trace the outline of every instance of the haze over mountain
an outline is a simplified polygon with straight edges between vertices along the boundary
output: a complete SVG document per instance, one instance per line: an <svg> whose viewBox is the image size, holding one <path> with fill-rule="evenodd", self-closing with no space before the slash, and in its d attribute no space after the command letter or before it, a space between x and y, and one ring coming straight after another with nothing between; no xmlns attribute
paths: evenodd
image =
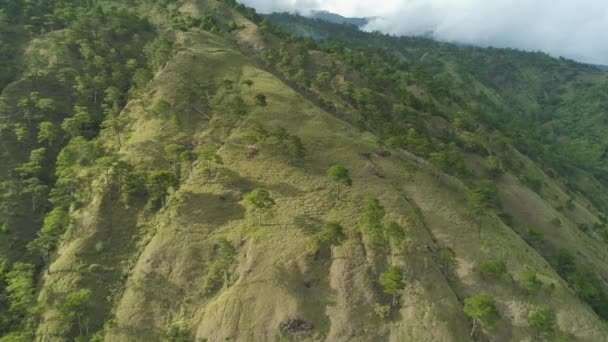
<svg viewBox="0 0 608 342"><path fill-rule="evenodd" d="M375 17L364 29L399 35L417 35L430 33L435 39L442 41L468 43L480 46L507 47L533 51L542 51L555 56L562 56L586 63L601 64L608 64L608 40L604 38L608 29L608 7L603 0L540 0L536 1L516 0L498 0L494 1L474 0L397 0L381 1L357 0L353 1L341 0L322 1L318 0L245 0L244 3L255 7L265 13L276 11L299 11L305 13L311 10L326 10L346 16Z"/></svg>

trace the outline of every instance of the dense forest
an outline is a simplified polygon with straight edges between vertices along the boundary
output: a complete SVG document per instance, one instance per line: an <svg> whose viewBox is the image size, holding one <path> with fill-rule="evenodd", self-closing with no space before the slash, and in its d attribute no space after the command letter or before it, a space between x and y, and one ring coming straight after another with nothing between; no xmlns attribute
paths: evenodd
<svg viewBox="0 0 608 342"><path fill-rule="evenodd" d="M263 15L233 0L129 0L0 0L0 337L0 341L42 341L393 340L598 340L608 332L608 253L608 73L597 68L540 53L447 44L420 37L399 37L361 31L359 27L282 13Z"/></svg>

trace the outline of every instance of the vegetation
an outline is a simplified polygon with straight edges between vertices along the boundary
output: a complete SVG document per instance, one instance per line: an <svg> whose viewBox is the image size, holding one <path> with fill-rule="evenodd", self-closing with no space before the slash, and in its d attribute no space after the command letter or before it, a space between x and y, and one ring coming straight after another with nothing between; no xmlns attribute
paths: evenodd
<svg viewBox="0 0 608 342"><path fill-rule="evenodd" d="M466 316L472 319L472 336L481 323L489 339L553 339L565 331L580 340L600 340L608 333L608 293L605 245L608 241L608 142L606 74L589 66L536 53L445 44L419 37L395 37L286 14L261 15L236 1L7 0L0 3L0 290L0 341L69 340L194 340L238 339L272 340L281 334L297 341L312 335L338 340L351 339L353 330L364 340L381 340L386 334L384 323L361 314L361 310L398 321L390 327L392 338L467 340ZM504 302L512 300L530 308L527 328L512 322L490 329L502 316L505 322L520 314ZM273 216L282 229L250 229L246 223L246 206L258 225L280 203ZM545 265L543 258L553 267L539 274L526 267L511 278L507 265ZM408 285L407 314L391 315L408 280ZM480 278L461 279L457 265L473 265ZM261 312L273 311L272 327L254 317ZM342 255L329 261L318 258L330 248ZM504 291L496 299L484 294L466 298L469 293ZM330 181L336 202L321 195ZM369 302L380 288L385 295L379 303ZM545 282L560 291L541 291ZM552 309L532 307L539 300ZM477 225L479 237L466 228Z"/></svg>
<svg viewBox="0 0 608 342"><path fill-rule="evenodd" d="M362 231L366 233L372 244L379 245L384 239L384 228L383 219L385 215L385 209L377 198L368 198L365 202L361 217L360 224Z"/></svg>
<svg viewBox="0 0 608 342"><path fill-rule="evenodd" d="M340 201L340 192L341 186L352 186L352 181L349 170L345 167L341 165L334 165L327 170L327 176L336 186L336 198Z"/></svg>
<svg viewBox="0 0 608 342"><path fill-rule="evenodd" d="M264 189L258 188L245 195L245 200L251 204L258 213L258 225L261 226L262 224L262 219L263 215L272 209L276 205L275 200L271 197L269 192Z"/></svg>
<svg viewBox="0 0 608 342"><path fill-rule="evenodd" d="M494 298L486 294L481 294L476 296L467 298L465 300L464 311L469 317L473 319L473 326L470 335L474 336L477 327L480 323L486 326L491 327L494 323L500 319L500 315L496 307Z"/></svg>
<svg viewBox="0 0 608 342"><path fill-rule="evenodd" d="M501 278L507 271L506 263L502 260L490 260L480 264L477 269L481 276L485 279L491 279L495 280Z"/></svg>
<svg viewBox="0 0 608 342"><path fill-rule="evenodd" d="M536 272L527 269L520 272L518 281L521 288L531 294L535 294L540 290L542 286L542 282L538 278Z"/></svg>
<svg viewBox="0 0 608 342"><path fill-rule="evenodd" d="M344 233L343 228L339 223L335 222L329 222L324 225L322 230L319 234L319 242L330 245L340 245L346 237Z"/></svg>
<svg viewBox="0 0 608 342"><path fill-rule="evenodd" d="M548 337L554 332L555 326L555 319L553 314L550 309L537 309L532 311L529 317L530 324L531 326L539 337Z"/></svg>
<svg viewBox="0 0 608 342"><path fill-rule="evenodd" d="M397 303L397 299L399 294L405 285L403 281L403 276L402 272L397 266L392 266L380 276L380 283L382 286L385 293L392 296L392 306L395 306Z"/></svg>

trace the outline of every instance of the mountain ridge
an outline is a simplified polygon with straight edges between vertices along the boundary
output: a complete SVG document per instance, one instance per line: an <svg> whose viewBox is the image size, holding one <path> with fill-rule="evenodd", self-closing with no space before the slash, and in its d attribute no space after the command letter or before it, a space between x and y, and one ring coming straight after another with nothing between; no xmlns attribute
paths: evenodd
<svg viewBox="0 0 608 342"><path fill-rule="evenodd" d="M21 9L16 2L11 27L33 30L23 60L30 73L14 72L16 79L3 88L0 116L1 189L0 218L2 253L1 341L28 341L49 338L101 341L284 340L322 341L413 340L443 341L548 340L598 341L607 335L606 224L602 158L583 143L602 130L604 73L569 61L510 50L460 47L417 38L397 38L360 31L355 27L292 17L262 16L235 1L184 1L168 4L134 1L132 9L110 0L105 7L50 2ZM75 17L58 17L52 27L23 13L44 13L54 6ZM578 159L562 163L559 146L580 147ZM565 127L576 116L581 126Z"/></svg>

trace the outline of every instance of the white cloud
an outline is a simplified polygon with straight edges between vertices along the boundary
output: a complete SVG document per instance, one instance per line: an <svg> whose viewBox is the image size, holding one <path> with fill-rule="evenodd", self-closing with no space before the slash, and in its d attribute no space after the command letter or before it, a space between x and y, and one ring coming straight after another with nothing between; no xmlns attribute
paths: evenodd
<svg viewBox="0 0 608 342"><path fill-rule="evenodd" d="M608 64L608 1L604 0L389 0L381 1L343 0L243 0L246 4L256 7L260 12L283 11L305 11L322 9L348 16L376 16L381 17L371 22L365 29L376 30L392 34L403 34L412 35L430 33L439 40L474 44L484 46L509 47L535 51L543 51L556 56L562 56L589 63Z"/></svg>

